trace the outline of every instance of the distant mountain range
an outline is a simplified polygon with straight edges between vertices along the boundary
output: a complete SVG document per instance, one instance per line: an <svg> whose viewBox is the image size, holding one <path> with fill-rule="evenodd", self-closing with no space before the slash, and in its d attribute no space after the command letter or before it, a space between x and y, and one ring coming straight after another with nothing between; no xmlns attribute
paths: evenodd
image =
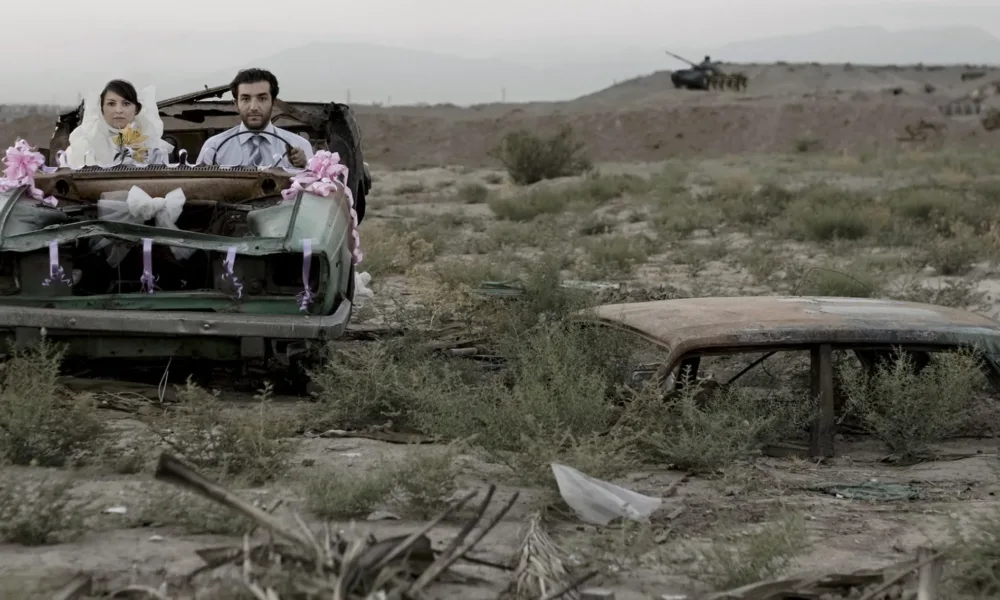
<svg viewBox="0 0 1000 600"><path fill-rule="evenodd" d="M742 62L806 62L876 64L1000 64L1000 39L985 30L972 27L945 27L914 29L895 32L879 27L864 26L835 28L813 33L743 41L727 45L713 52L722 60Z"/></svg>
<svg viewBox="0 0 1000 600"><path fill-rule="evenodd" d="M302 46L286 48L269 55L244 60L244 41L251 32L215 34L185 34L185 44L177 44L176 36L161 34L146 42L171 48L171 53L122 54L113 36L89 46L86 64L71 62L73 44L63 50L53 47L27 67L0 66L0 76L19 83L0 90L0 102L74 103L80 90L93 91L110 77L129 77L139 86L155 82L160 98L230 81L239 68L259 65L277 73L284 97L316 101L330 100L387 104L446 103L460 104L568 100L653 71L682 68L684 64L664 54L664 47L603 48L563 55L551 52L535 60L523 54L513 58L472 58L382 45L326 42L314 35ZM983 29L964 27L942 27L894 32L880 27L845 27L804 34L743 41L712 49L668 48L696 62L706 54L726 62L812 62L870 64L1000 64L1000 39Z"/></svg>

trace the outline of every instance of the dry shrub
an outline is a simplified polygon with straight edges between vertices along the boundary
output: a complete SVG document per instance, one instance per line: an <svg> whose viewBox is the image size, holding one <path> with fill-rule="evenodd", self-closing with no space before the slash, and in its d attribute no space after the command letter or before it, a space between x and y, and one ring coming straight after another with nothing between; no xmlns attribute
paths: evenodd
<svg viewBox="0 0 1000 600"><path fill-rule="evenodd" d="M78 501L74 502L71 492L72 482L67 480L55 482L44 481L36 482L21 480L8 476L0 484L0 542L13 543L30 546L62 542L77 536L83 531L83 510Z"/></svg>
<svg viewBox="0 0 1000 600"><path fill-rule="evenodd" d="M338 351L331 347L323 364L310 375L319 389L316 406L310 411L310 427L320 429L336 428L358 430L390 424L397 428L411 427L420 407L439 397L449 396L462 386L459 374L442 359L430 356L418 348L409 337L368 344L355 350Z"/></svg>
<svg viewBox="0 0 1000 600"><path fill-rule="evenodd" d="M671 394L665 404L657 386L648 386L634 396L626 407L616 427L639 433L636 437L640 452L647 460L697 472L709 472L758 454L763 446L799 435L812 412L811 403L804 398L786 397L774 391L763 396L753 390L731 386L710 390L700 381Z"/></svg>
<svg viewBox="0 0 1000 600"><path fill-rule="evenodd" d="M241 514L219 504L207 500L202 496L158 482L154 482L150 501L140 508L138 521L145 525L153 525L179 527L190 534L242 535L253 527L253 523Z"/></svg>
<svg viewBox="0 0 1000 600"><path fill-rule="evenodd" d="M870 375L857 365L844 363L838 374L848 413L858 419L864 428L883 441L898 458L908 460L925 456L933 446L958 433L969 423L973 406L986 384L979 355L970 349L932 354L930 363L918 372L916 361L909 352L896 352L891 360L877 366Z"/></svg>
<svg viewBox="0 0 1000 600"><path fill-rule="evenodd" d="M704 570L698 574L699 578L711 583L716 590L727 590L775 578L783 573L791 563L797 553L807 545L807 533L803 517L798 514L788 513L752 532L721 536L706 550L700 552Z"/></svg>
<svg viewBox="0 0 1000 600"><path fill-rule="evenodd" d="M17 465L62 466L98 452L104 441L105 430L90 396L66 393L56 384L64 350L44 339L38 345L24 349L15 349L0 374L0 459Z"/></svg>
<svg viewBox="0 0 1000 600"><path fill-rule="evenodd" d="M564 211L570 203L576 200L575 196L566 189L551 187L542 189L533 189L525 193L507 197L497 196L489 199L488 204L490 209L499 219L518 222L528 222L542 215L558 214Z"/></svg>
<svg viewBox="0 0 1000 600"><path fill-rule="evenodd" d="M489 189L484 185L477 183L467 183L458 188L457 193L459 198L468 204L482 204L489 198Z"/></svg>
<svg viewBox="0 0 1000 600"><path fill-rule="evenodd" d="M880 295L881 287L878 281L872 276L866 273L846 273L830 269L819 268L809 270L802 279L796 284L797 294L805 296L817 296L875 298Z"/></svg>
<svg viewBox="0 0 1000 600"><path fill-rule="evenodd" d="M425 226L418 232L401 222L394 221L387 224L373 224L367 229L363 246L365 254L364 266L366 271L374 276L400 274L404 273L417 264L432 260L440 250L440 241L436 239L435 230Z"/></svg>
<svg viewBox="0 0 1000 600"><path fill-rule="evenodd" d="M306 508L314 515L325 520L332 520L363 517L388 498L396 484L394 474L389 469L377 468L367 468L364 472L330 474L326 473L310 478L305 487Z"/></svg>
<svg viewBox="0 0 1000 600"><path fill-rule="evenodd" d="M255 397L255 405L246 407L227 407L218 397L218 391L209 392L197 386L189 378L184 387L177 386L181 406L167 412L164 419L149 422L150 428L186 460L203 469L217 470L223 474L243 478L252 484L260 484L271 480L284 472L297 447L297 442L293 437L298 425L289 415L281 413L272 406L270 384Z"/></svg>
<svg viewBox="0 0 1000 600"><path fill-rule="evenodd" d="M962 533L956 530L953 534L951 553L953 560L948 578L963 592L974 598L993 598L1000 597L1000 514L995 509L988 514L974 518L967 533Z"/></svg>
<svg viewBox="0 0 1000 600"><path fill-rule="evenodd" d="M592 165L589 159L582 154L585 144L576 140L572 128L567 125L560 129L558 133L548 138L541 137L525 129L508 133L502 139L498 147L490 154L501 162L514 183L520 185L529 185L543 180L580 174L589 170Z"/></svg>
<svg viewBox="0 0 1000 600"><path fill-rule="evenodd" d="M459 450L466 446L460 444L452 444L444 448L416 448L399 464L391 465L381 461L377 465L366 467L365 472L324 474L311 478L305 486L306 505L311 512L321 518L331 520L363 517L380 505L391 504L397 509L418 518L429 518L446 507L458 488L456 479L459 473Z"/></svg>
<svg viewBox="0 0 1000 600"><path fill-rule="evenodd" d="M642 236L611 235L589 240L586 246L596 277L605 277L620 278L630 276L634 268L645 261L653 250L655 245L651 239Z"/></svg>

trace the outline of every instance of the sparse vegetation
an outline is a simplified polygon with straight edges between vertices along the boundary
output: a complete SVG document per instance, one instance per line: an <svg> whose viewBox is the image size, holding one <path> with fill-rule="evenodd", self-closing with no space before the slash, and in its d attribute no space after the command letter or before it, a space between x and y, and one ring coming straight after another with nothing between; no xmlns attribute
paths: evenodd
<svg viewBox="0 0 1000 600"><path fill-rule="evenodd" d="M270 401L271 387L267 387L257 395L253 406L242 408L227 407L219 398L218 392L209 392L196 385L189 379L178 395L183 406L178 410L169 412L161 419L150 423L165 443L185 459L202 468L216 470L223 475L241 477L254 484L264 483L283 472L295 450L297 440L292 437L297 424L275 410Z"/></svg>
<svg viewBox="0 0 1000 600"><path fill-rule="evenodd" d="M593 304L679 297L772 294L906 299L964 308L992 302L980 282L1000 247L1000 188L961 163L944 165L933 182L856 183L796 176L796 170L868 173L879 158L825 157L813 146L769 163L700 165L675 158L661 172L592 170L570 132L547 139L523 132L508 136L499 150L508 175L475 173L476 179L424 183L410 172L379 199L394 209L390 219L371 210L361 235L376 298L354 316L401 329L369 340L331 343L311 373L314 394L308 403L277 399L266 385L252 401L190 382L178 389L178 403L153 403L127 418L133 429L109 428L95 398L59 386L60 354L52 344L14 352L0 371L0 457L12 473L36 473L38 467L76 468L100 458L100 477L124 482L150 476L146 467L164 447L265 507L279 497L312 518L339 522L428 519L462 492L487 480L500 484L502 496L519 487L559 544L575 543L608 582L653 562L681 571L681 555L692 550L695 579L720 590L783 574L798 553L812 552L813 520L828 535L862 539L874 514L861 500L839 499L850 511L835 514L815 496L814 481L907 477L878 459L928 460L960 434L990 435L998 423L978 355L968 352L942 353L921 369L920 356L888 356L867 372L849 356L838 362L836 389L843 403L837 448L850 448L853 469L763 455L805 445L816 407L798 359L777 354L729 385L723 385L753 359L701 363L701 380L681 390L643 383L632 372L663 359L665 351L613 330L583 328L570 317ZM0 488L0 539L24 545L64 541L91 523L74 487L48 484ZM652 497L665 496L665 507L648 522L584 527L559 497L550 466L554 461ZM171 532L241 537L253 523L192 496L144 483L126 518L99 516L107 526L162 527ZM986 521L950 554L953 585L974 595L996 595L995 528ZM962 495L943 484L924 503L949 502L947 513L959 513ZM668 469L696 481L674 500L664 483ZM427 337L423 329L441 330L468 343L457 352ZM484 292L485 282L506 282L508 296ZM430 196L440 196L445 212L426 209ZM421 444L386 444L370 439L382 436ZM935 519L937 504L919 518Z"/></svg>
<svg viewBox="0 0 1000 600"><path fill-rule="evenodd" d="M801 515L792 513L779 516L775 521L766 524L755 531L719 537L701 555L705 570L703 576L717 589L732 589L781 575L793 558L807 543L805 524Z"/></svg>

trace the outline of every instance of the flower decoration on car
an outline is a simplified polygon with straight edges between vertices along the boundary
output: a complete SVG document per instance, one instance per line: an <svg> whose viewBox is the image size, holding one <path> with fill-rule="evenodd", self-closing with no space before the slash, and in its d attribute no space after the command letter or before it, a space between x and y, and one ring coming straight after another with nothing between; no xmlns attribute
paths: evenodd
<svg viewBox="0 0 1000 600"><path fill-rule="evenodd" d="M148 136L144 135L140 129L130 124L111 139L116 147L115 161L120 161L129 156L135 161L140 163L144 162L148 149L143 143L148 140Z"/></svg>
<svg viewBox="0 0 1000 600"><path fill-rule="evenodd" d="M358 231L358 216L354 206L354 200L350 189L347 185L348 177L348 167L340 163L339 153L322 150L309 159L304 170L292 177L290 186L282 192L282 197L287 201L291 201L302 191L325 197L338 190L343 191L348 200L349 212L349 245L352 256L352 264L360 264L363 259L363 253L360 246L360 237Z"/></svg>
<svg viewBox="0 0 1000 600"><path fill-rule="evenodd" d="M47 196L34 185L35 177L39 170L46 170L44 155L32 149L30 145L23 139L19 138L14 145L7 149L4 159L4 167L3 176L0 180L0 192L4 192L18 187L27 186L30 196L48 206L57 206L57 200L51 196Z"/></svg>

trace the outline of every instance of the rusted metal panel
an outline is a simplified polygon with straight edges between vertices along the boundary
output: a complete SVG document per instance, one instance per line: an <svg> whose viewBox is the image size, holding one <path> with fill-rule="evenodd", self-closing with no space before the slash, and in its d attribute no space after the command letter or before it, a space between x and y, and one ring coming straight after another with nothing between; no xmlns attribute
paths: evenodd
<svg viewBox="0 0 1000 600"><path fill-rule="evenodd" d="M352 307L349 300L344 300L331 316L290 315L255 315L240 313L195 313L188 311L124 311L76 310L6 306L0 308L0 322L3 328L27 331L45 328L48 336L59 337L59 333L118 334L140 333L145 336L213 337L282 339L323 341L336 339L344 334Z"/></svg>
<svg viewBox="0 0 1000 600"><path fill-rule="evenodd" d="M670 349L670 354L676 357L697 349L743 349L806 346L824 343L836 345L878 344L953 345L978 345L988 354L1000 354L1000 323L990 318L963 310L926 304L886 300L849 298L763 296L678 299L639 303L606 305L595 308L589 318L608 325L624 328Z"/></svg>

